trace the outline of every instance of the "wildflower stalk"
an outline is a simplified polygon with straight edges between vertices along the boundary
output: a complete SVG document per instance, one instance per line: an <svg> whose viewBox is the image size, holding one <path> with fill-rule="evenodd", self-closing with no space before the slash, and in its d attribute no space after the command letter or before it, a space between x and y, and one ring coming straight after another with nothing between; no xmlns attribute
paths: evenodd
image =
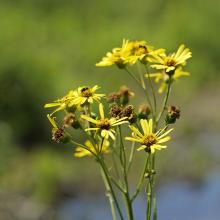
<svg viewBox="0 0 220 220"><path fill-rule="evenodd" d="M150 98L148 94L148 92L144 86L143 88L142 82L141 82L136 78L132 72L131 72L126 68L125 67L126 72L134 79L135 79L135 80L138 84L143 90L146 96L148 104L149 104L152 110L152 104Z"/></svg>
<svg viewBox="0 0 220 220"><path fill-rule="evenodd" d="M147 65L148 64L144 65L147 73L148 78L147 76L149 82L153 97L154 105L154 112L153 116L154 116L153 118L155 122L156 120L155 116L156 117L157 109L157 104L155 92L153 87L152 80L151 80Z"/></svg>
<svg viewBox="0 0 220 220"><path fill-rule="evenodd" d="M101 173L105 187L106 187L107 195L108 196L111 209L112 217L113 220L117 220L116 212L115 211L114 200L112 196L110 187L107 180L104 172L102 168L101 170Z"/></svg>
<svg viewBox="0 0 220 220"><path fill-rule="evenodd" d="M128 163L127 172L129 172L129 170L130 170L133 159L134 154L135 150L135 142L132 142L132 144L130 154Z"/></svg>
<svg viewBox="0 0 220 220"><path fill-rule="evenodd" d="M147 205L146 220L150 220L151 219L152 199L152 195L153 187L152 185L151 174L149 174L149 179L147 187ZM151 173L151 156L149 153L149 165L148 169Z"/></svg>
<svg viewBox="0 0 220 220"><path fill-rule="evenodd" d="M171 88L171 77L169 77L167 91L165 96L164 99L162 108L156 120L156 124L157 126L166 108L167 103L169 96Z"/></svg>
<svg viewBox="0 0 220 220"><path fill-rule="evenodd" d="M144 177L146 173L146 169L147 171L150 155L151 154L149 154L145 162L145 164L143 170L141 174L137 185L136 190L134 194L131 199L132 202L135 200L139 193L143 185L144 181Z"/></svg>
<svg viewBox="0 0 220 220"><path fill-rule="evenodd" d="M121 220L124 220L122 212L120 207L115 193L113 187L111 183L110 177L109 177L107 169L102 159L98 158L98 161L103 171L106 181L108 184L109 188L113 201L114 202L118 212L119 216ZM114 215L114 213L111 214Z"/></svg>
<svg viewBox="0 0 220 220"><path fill-rule="evenodd" d="M129 220L133 220L133 218L134 220L132 207L129 191L128 179L127 172L127 165L126 158L125 147L123 143L121 128L119 125L120 144L120 148L122 149L123 161L123 175L125 187L124 195L126 208L127 210L128 218Z"/></svg>

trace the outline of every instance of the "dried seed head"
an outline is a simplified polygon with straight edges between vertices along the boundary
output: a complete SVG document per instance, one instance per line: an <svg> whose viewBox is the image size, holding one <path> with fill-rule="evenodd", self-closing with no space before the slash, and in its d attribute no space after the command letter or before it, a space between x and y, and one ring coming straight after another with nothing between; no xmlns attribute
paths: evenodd
<svg viewBox="0 0 220 220"><path fill-rule="evenodd" d="M131 105L129 105L123 108L121 113L120 115L121 119L123 117L127 117L129 122L132 123L136 122L136 116L134 112L134 107Z"/></svg>
<svg viewBox="0 0 220 220"><path fill-rule="evenodd" d="M120 117L120 115L123 109L123 107L116 105L115 105L111 107L110 110L109 115L112 117L116 117L114 118L119 117Z"/></svg>
<svg viewBox="0 0 220 220"><path fill-rule="evenodd" d="M64 129L60 128L53 128L52 131L52 140L56 142L57 143L64 143L65 136L64 133Z"/></svg>

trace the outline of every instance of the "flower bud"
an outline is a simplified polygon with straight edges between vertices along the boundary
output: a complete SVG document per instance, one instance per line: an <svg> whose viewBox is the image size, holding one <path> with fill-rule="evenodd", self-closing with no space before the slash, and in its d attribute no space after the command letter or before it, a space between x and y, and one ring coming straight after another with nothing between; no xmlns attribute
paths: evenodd
<svg viewBox="0 0 220 220"><path fill-rule="evenodd" d="M110 109L109 115L112 117L116 117L114 118L120 117L120 115L123 109L122 107L117 105L113 105Z"/></svg>
<svg viewBox="0 0 220 220"><path fill-rule="evenodd" d="M141 119L148 119L149 116L151 112L150 108L147 106L149 105L143 104L139 106L138 114L138 118Z"/></svg>
<svg viewBox="0 0 220 220"><path fill-rule="evenodd" d="M169 106L167 110L167 114L165 120L167 124L172 124L176 122L177 121L175 120L180 118L180 108L175 106Z"/></svg>
<svg viewBox="0 0 220 220"><path fill-rule="evenodd" d="M63 122L65 127L72 127L76 129L78 129L80 126L80 124L77 119L75 114L71 113L70 113L68 114L64 117L64 118Z"/></svg>
<svg viewBox="0 0 220 220"><path fill-rule="evenodd" d="M135 113L134 112L134 107L131 105L127 105L129 106L124 107L121 112L120 115L121 119L123 117L127 117L129 122L131 123L135 123L137 118Z"/></svg>
<svg viewBox="0 0 220 220"><path fill-rule="evenodd" d="M107 102L110 103L119 103L120 101L121 95L119 93L115 92L111 93L107 96Z"/></svg>
<svg viewBox="0 0 220 220"><path fill-rule="evenodd" d="M134 96L134 93L126 86L121 86L119 92L119 93L121 97L121 104L124 105L128 104L129 102L129 98Z"/></svg>
<svg viewBox="0 0 220 220"><path fill-rule="evenodd" d="M53 128L52 131L52 140L57 143L67 143L69 139L67 135L65 133L63 128Z"/></svg>

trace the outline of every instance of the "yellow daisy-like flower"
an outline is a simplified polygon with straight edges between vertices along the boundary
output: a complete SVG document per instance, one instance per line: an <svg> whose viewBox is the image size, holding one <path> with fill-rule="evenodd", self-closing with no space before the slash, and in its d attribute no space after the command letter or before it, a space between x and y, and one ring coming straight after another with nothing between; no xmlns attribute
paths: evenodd
<svg viewBox="0 0 220 220"><path fill-rule="evenodd" d="M143 132L139 131L136 127L131 125L129 126L132 131L133 131L132 136L133 137L126 137L125 139L129 141L136 142L140 143L141 146L137 149L138 151L143 150L144 150L149 153L153 153L152 154L156 151L154 150L160 150L165 148L168 146L160 145L170 140L170 136L166 136L174 129L171 129L165 132L162 132L162 130L157 131L159 132L153 133L153 122L151 118L148 122L146 119L141 119L140 122L142 129Z"/></svg>
<svg viewBox="0 0 220 220"><path fill-rule="evenodd" d="M101 104L100 102L99 107L100 119L94 119L86 115L81 115L81 118L90 122L96 126L96 127L84 129L87 131L92 131L101 132L101 136L107 139L109 138L109 135L114 141L115 139L115 132L114 127L129 122L125 121L127 118L128 117L124 117L120 119L112 118L109 119L104 117L104 110L102 102Z"/></svg>
<svg viewBox="0 0 220 220"><path fill-rule="evenodd" d="M126 64L127 63L126 58L127 57L129 56L130 52L128 46L128 40L125 40L124 38L121 48L115 48L111 51L113 52L108 52L105 57L103 57L101 61L96 64L96 66L110 66L116 64L119 68L123 68Z"/></svg>
<svg viewBox="0 0 220 220"><path fill-rule="evenodd" d="M90 151L86 150L85 148L81 147L77 147L75 151L74 156L79 157L90 156L94 155L90 152L91 151L95 154L97 155L97 152L102 153L108 153L109 151L109 141L105 139L104 139L103 144L101 140L98 144L96 144L94 145L91 141L87 140L84 144Z"/></svg>
<svg viewBox="0 0 220 220"><path fill-rule="evenodd" d="M183 67L178 67L175 71L173 75L171 76L167 75L164 71L157 73L145 74L146 79L147 78L150 77L155 78L155 82L157 83L161 82L161 84L158 91L159 93L163 93L163 91L167 88L169 81L169 77L171 77L171 84L174 81L179 80L177 79L183 76L190 76L190 73L188 72L183 71L182 68Z"/></svg>
<svg viewBox="0 0 220 220"><path fill-rule="evenodd" d="M144 62L147 61L147 56L153 55L157 55L164 54L165 50L164 49L160 49L154 50L152 46L148 45L146 41L131 41L130 43L129 41L127 48L129 49L130 53L128 57L126 59L129 64L133 65L138 61Z"/></svg>
<svg viewBox="0 0 220 220"><path fill-rule="evenodd" d="M162 54L158 55L154 55L154 54L150 57L148 59L149 62L155 63L157 64L152 64L151 67L157 69L164 69L167 74L173 74L173 72L178 66L183 65L181 66L185 65L187 59L191 58L192 56L192 55L191 51L182 44L178 49L177 52L173 53L170 55Z"/></svg>
<svg viewBox="0 0 220 220"><path fill-rule="evenodd" d="M164 54L164 49L153 50L153 47L147 44L146 41L132 41L126 40L124 39L121 47L119 48L115 48L111 51L113 52L108 52L104 58L100 62L95 65L98 66L110 66L115 64L120 68L124 68L126 64L130 63L129 64L133 65L139 60L143 62L147 55L157 55Z"/></svg>
<svg viewBox="0 0 220 220"><path fill-rule="evenodd" d="M68 107L70 108L74 106L73 102L72 102L75 97L74 94L75 93L72 89L68 94L60 99L57 100L51 103L48 103L44 105L44 108L48 108L55 107L57 108L51 113L51 115L55 113L56 112L66 109Z"/></svg>
<svg viewBox="0 0 220 220"><path fill-rule="evenodd" d="M99 87L96 85L90 88L88 87L80 87L76 90L75 90L73 94L74 94L74 99L72 101L73 104L76 105L82 105L86 103L90 103L91 104L95 101L99 102L101 98L105 96L105 94L98 94L94 93L101 87Z"/></svg>

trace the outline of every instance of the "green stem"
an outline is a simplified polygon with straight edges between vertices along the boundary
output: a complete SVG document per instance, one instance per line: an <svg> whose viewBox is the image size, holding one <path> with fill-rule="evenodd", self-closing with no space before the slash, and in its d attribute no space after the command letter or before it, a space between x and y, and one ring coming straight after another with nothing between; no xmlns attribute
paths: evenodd
<svg viewBox="0 0 220 220"><path fill-rule="evenodd" d="M121 127L119 125L120 142L120 148L122 149L123 161L123 173L125 188L124 195L126 208L128 215L129 220L133 220L134 219L133 214L132 205L129 193L128 177L127 174L127 166L126 157L125 148L122 137Z"/></svg>
<svg viewBox="0 0 220 220"><path fill-rule="evenodd" d="M128 173L131 167L131 165L132 163L135 150L135 142L132 142L131 150L128 163L127 172Z"/></svg>
<svg viewBox="0 0 220 220"><path fill-rule="evenodd" d="M171 88L171 77L169 77L168 88L167 87L167 92L164 98L162 109L159 114L156 120L156 126L157 126L166 108L167 103L169 96Z"/></svg>
<svg viewBox="0 0 220 220"><path fill-rule="evenodd" d="M114 202L118 212L119 216L121 220L124 220L123 215L118 202L117 199L117 198L113 189L110 178L108 174L107 168L106 167L103 161L101 161L103 160L99 158L98 161L100 165L103 170L104 176L105 174L106 182L108 183L109 189L110 190L113 201Z"/></svg>
<svg viewBox="0 0 220 220"><path fill-rule="evenodd" d="M101 173L105 187L106 187L107 195L108 196L111 209L112 217L113 220L117 220L115 209L114 202L114 200L111 193L111 190L105 175L103 169L101 169Z"/></svg>
<svg viewBox="0 0 220 220"><path fill-rule="evenodd" d="M136 190L134 194L131 199L132 202L135 200L139 193L142 187L144 182L144 178L146 171L147 170L150 156L150 154L149 154L145 162L144 168L141 174L137 185Z"/></svg>
<svg viewBox="0 0 220 220"><path fill-rule="evenodd" d="M145 87L143 87L142 83L136 78L132 72L130 72L126 67L125 70L137 83L143 90L145 95L146 95L147 101L150 106L151 110L153 109L152 106L150 98L148 94L148 92Z"/></svg>
<svg viewBox="0 0 220 220"><path fill-rule="evenodd" d="M156 96L155 91L153 87L152 81L150 77L147 65L146 63L145 67L147 74L148 78L147 76L149 82L153 97L154 107L154 112L153 117L154 115L154 123L156 120L157 107Z"/></svg>

